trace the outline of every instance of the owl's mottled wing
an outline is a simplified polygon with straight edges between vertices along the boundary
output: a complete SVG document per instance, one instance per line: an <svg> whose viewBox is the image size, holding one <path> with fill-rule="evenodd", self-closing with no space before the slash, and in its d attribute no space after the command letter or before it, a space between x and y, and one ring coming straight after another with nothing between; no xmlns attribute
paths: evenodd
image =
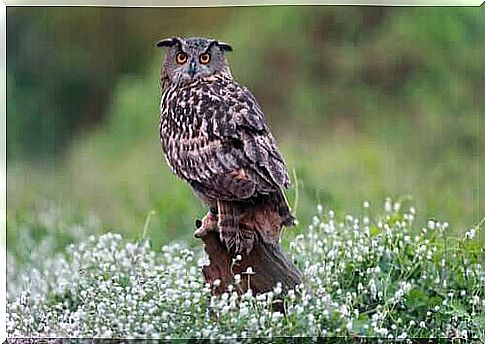
<svg viewBox="0 0 485 344"><path fill-rule="evenodd" d="M249 90L230 80L223 83L211 83L203 85L192 101L200 106L194 106L195 111L200 111L198 115L202 120L199 133L187 139L181 138L181 145L186 147L187 157L183 170L184 178L188 180L194 188L209 196L219 199L232 200L246 199L261 194L267 194L288 187L290 182L286 166L266 123L262 110L254 97Z"/></svg>

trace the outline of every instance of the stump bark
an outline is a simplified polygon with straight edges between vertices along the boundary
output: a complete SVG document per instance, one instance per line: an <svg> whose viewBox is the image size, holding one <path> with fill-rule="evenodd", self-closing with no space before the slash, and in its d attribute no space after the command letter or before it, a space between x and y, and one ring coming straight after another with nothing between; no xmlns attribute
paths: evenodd
<svg viewBox="0 0 485 344"><path fill-rule="evenodd" d="M250 288L254 295L272 290L280 281L283 294L302 282L302 275L290 259L284 254L279 243L275 244L267 244L257 236L253 249L247 254L243 253L240 260L236 261L234 255L229 252L224 244L220 240L218 232L213 230L207 231L198 229L198 232L204 234L196 236L203 240L205 250L209 257L210 264L203 266L202 270L205 281L213 285L216 279L220 280L219 286L211 288L214 295L219 295L226 291L229 284L236 286L235 275L239 274L242 280L237 284L239 292L244 293ZM202 226L206 222L198 220L198 224ZM247 273L249 267L252 273Z"/></svg>

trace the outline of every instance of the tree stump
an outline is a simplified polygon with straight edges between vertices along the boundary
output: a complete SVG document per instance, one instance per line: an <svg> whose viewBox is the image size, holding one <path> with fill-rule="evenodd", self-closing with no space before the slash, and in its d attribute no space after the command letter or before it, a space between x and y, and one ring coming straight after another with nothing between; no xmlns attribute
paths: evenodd
<svg viewBox="0 0 485 344"><path fill-rule="evenodd" d="M238 291L243 294L250 288L254 295L272 290L279 282L281 283L282 295L302 282L302 275L290 259L284 254L279 243L273 244L265 243L258 235L253 248L248 254L242 253L240 260L236 260L235 256L229 253L226 247L220 240L218 231L211 228L208 230L203 227L210 226L209 222L205 219L196 221L196 226L199 227L195 236L203 240L205 250L209 257L209 265L202 266L202 270L205 281L213 285L212 292L215 295L219 295L226 291L229 284L236 286L235 275L239 274L241 279L237 285L239 286ZM219 286L214 286L214 280L220 280Z"/></svg>

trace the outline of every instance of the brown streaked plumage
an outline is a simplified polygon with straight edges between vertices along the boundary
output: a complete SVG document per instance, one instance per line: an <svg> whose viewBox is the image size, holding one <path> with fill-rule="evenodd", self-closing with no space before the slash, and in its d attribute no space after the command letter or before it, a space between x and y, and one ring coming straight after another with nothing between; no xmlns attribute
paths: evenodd
<svg viewBox="0 0 485 344"><path fill-rule="evenodd" d="M189 183L196 193L211 209L210 219L216 220L221 239L231 251L237 253L250 251L258 234L267 243L277 243L282 226L292 226L294 219L281 189L289 187L290 181L285 164L267 124L263 113L255 98L247 88L238 84L233 78L224 56L224 52L233 50L225 43L203 38L190 38L184 39L175 37L161 41L156 45L168 48L161 72L161 85L162 89L160 131L162 147L167 163L176 175Z"/></svg>

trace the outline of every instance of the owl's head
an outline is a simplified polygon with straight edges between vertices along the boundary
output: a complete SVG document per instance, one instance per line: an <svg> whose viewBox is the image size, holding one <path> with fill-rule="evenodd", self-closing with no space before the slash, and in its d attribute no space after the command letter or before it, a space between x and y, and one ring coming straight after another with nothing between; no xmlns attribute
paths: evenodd
<svg viewBox="0 0 485 344"><path fill-rule="evenodd" d="M182 84L189 83L200 78L205 78L217 74L231 75L224 54L232 50L231 46L226 43L220 42L216 40L197 37L187 38L174 37L161 40L155 45L168 48L163 65L163 72L164 76L173 83Z"/></svg>

